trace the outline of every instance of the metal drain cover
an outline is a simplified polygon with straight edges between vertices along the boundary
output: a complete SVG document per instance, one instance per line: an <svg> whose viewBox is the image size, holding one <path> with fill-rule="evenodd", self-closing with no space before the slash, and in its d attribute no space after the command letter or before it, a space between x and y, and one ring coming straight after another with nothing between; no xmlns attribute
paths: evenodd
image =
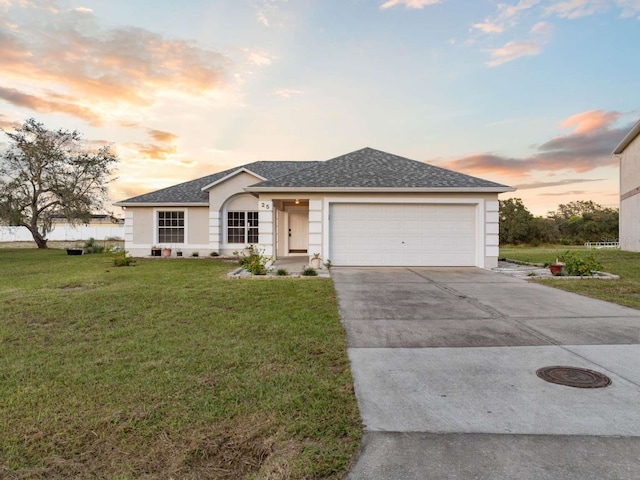
<svg viewBox="0 0 640 480"><path fill-rule="evenodd" d="M579 388L601 388L606 387L612 383L611 379L605 375L598 372L582 368L563 366L552 366L539 369L536 373L538 377L548 382L556 384Z"/></svg>

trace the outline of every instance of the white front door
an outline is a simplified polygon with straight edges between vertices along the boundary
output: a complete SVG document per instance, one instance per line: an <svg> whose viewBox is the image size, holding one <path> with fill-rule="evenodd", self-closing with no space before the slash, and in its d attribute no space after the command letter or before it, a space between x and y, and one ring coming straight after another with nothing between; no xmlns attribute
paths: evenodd
<svg viewBox="0 0 640 480"><path fill-rule="evenodd" d="M309 234L308 225L308 212L307 208L296 209L291 207L288 211L288 235L289 253L307 253L308 247L308 238Z"/></svg>

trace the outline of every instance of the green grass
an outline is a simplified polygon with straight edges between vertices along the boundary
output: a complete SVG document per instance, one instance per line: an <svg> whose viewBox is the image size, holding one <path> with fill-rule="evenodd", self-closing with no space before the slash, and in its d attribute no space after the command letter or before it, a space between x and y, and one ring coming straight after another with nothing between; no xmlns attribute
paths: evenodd
<svg viewBox="0 0 640 480"><path fill-rule="evenodd" d="M640 253L628 252L612 249L594 250L597 259L603 266L603 270L620 276L620 280L616 281L610 280L536 280L546 285L634 308L640 309ZM568 249L582 251L586 255L591 251L583 247L568 247L559 245L547 247L516 247L508 246L500 248L500 258L508 258L527 262L540 263L553 263L555 259Z"/></svg>
<svg viewBox="0 0 640 480"><path fill-rule="evenodd" d="M0 251L0 345L0 477L19 478L343 478L359 442L361 429L332 283L327 279L227 280L225 274L234 266L219 260L139 260L134 267L113 267L107 255L66 256L62 250L4 249Z"/></svg>

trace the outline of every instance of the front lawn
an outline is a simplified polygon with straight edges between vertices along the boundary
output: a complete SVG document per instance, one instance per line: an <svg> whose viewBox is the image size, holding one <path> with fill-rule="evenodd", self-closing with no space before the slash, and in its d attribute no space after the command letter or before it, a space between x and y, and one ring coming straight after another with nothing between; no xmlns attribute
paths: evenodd
<svg viewBox="0 0 640 480"><path fill-rule="evenodd" d="M140 259L134 267L113 267L107 255L66 256L64 250L0 249L0 478L101 478L110 479L165 478L343 478L360 440L361 429L343 335L330 279L227 280L225 275L234 265L212 259Z"/></svg>
<svg viewBox="0 0 640 480"><path fill-rule="evenodd" d="M558 279L536 280L546 285L577 293L634 308L640 309L640 253L628 252L612 249L589 250L583 247L568 247L560 245L559 246L535 247L522 247L506 246L500 248L500 258L508 258L527 262L544 263L553 263L561 254L569 249L580 252L586 256L591 252L595 252L596 258L603 266L603 271L615 274L620 276L620 280L562 280Z"/></svg>

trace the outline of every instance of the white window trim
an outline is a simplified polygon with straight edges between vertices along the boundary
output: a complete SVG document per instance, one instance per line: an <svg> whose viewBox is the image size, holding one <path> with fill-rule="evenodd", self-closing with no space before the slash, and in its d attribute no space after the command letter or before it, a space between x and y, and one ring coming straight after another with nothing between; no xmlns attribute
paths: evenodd
<svg viewBox="0 0 640 480"><path fill-rule="evenodd" d="M242 247L250 244L249 242L245 243L233 243L229 242L229 221L228 217L229 213L234 213L238 212L245 213L245 240L248 240L248 224L247 213L254 212L258 214L258 241L253 244L259 244L259 210L226 210L224 220L224 239L226 245L233 248Z"/></svg>
<svg viewBox="0 0 640 480"><path fill-rule="evenodd" d="M162 208L154 208L153 212L154 220L153 219L154 227L154 231L153 244L159 246L170 247L176 245L184 246L188 245L188 209L184 208L179 208L166 207ZM158 212L184 212L184 243L159 243L159 229Z"/></svg>

